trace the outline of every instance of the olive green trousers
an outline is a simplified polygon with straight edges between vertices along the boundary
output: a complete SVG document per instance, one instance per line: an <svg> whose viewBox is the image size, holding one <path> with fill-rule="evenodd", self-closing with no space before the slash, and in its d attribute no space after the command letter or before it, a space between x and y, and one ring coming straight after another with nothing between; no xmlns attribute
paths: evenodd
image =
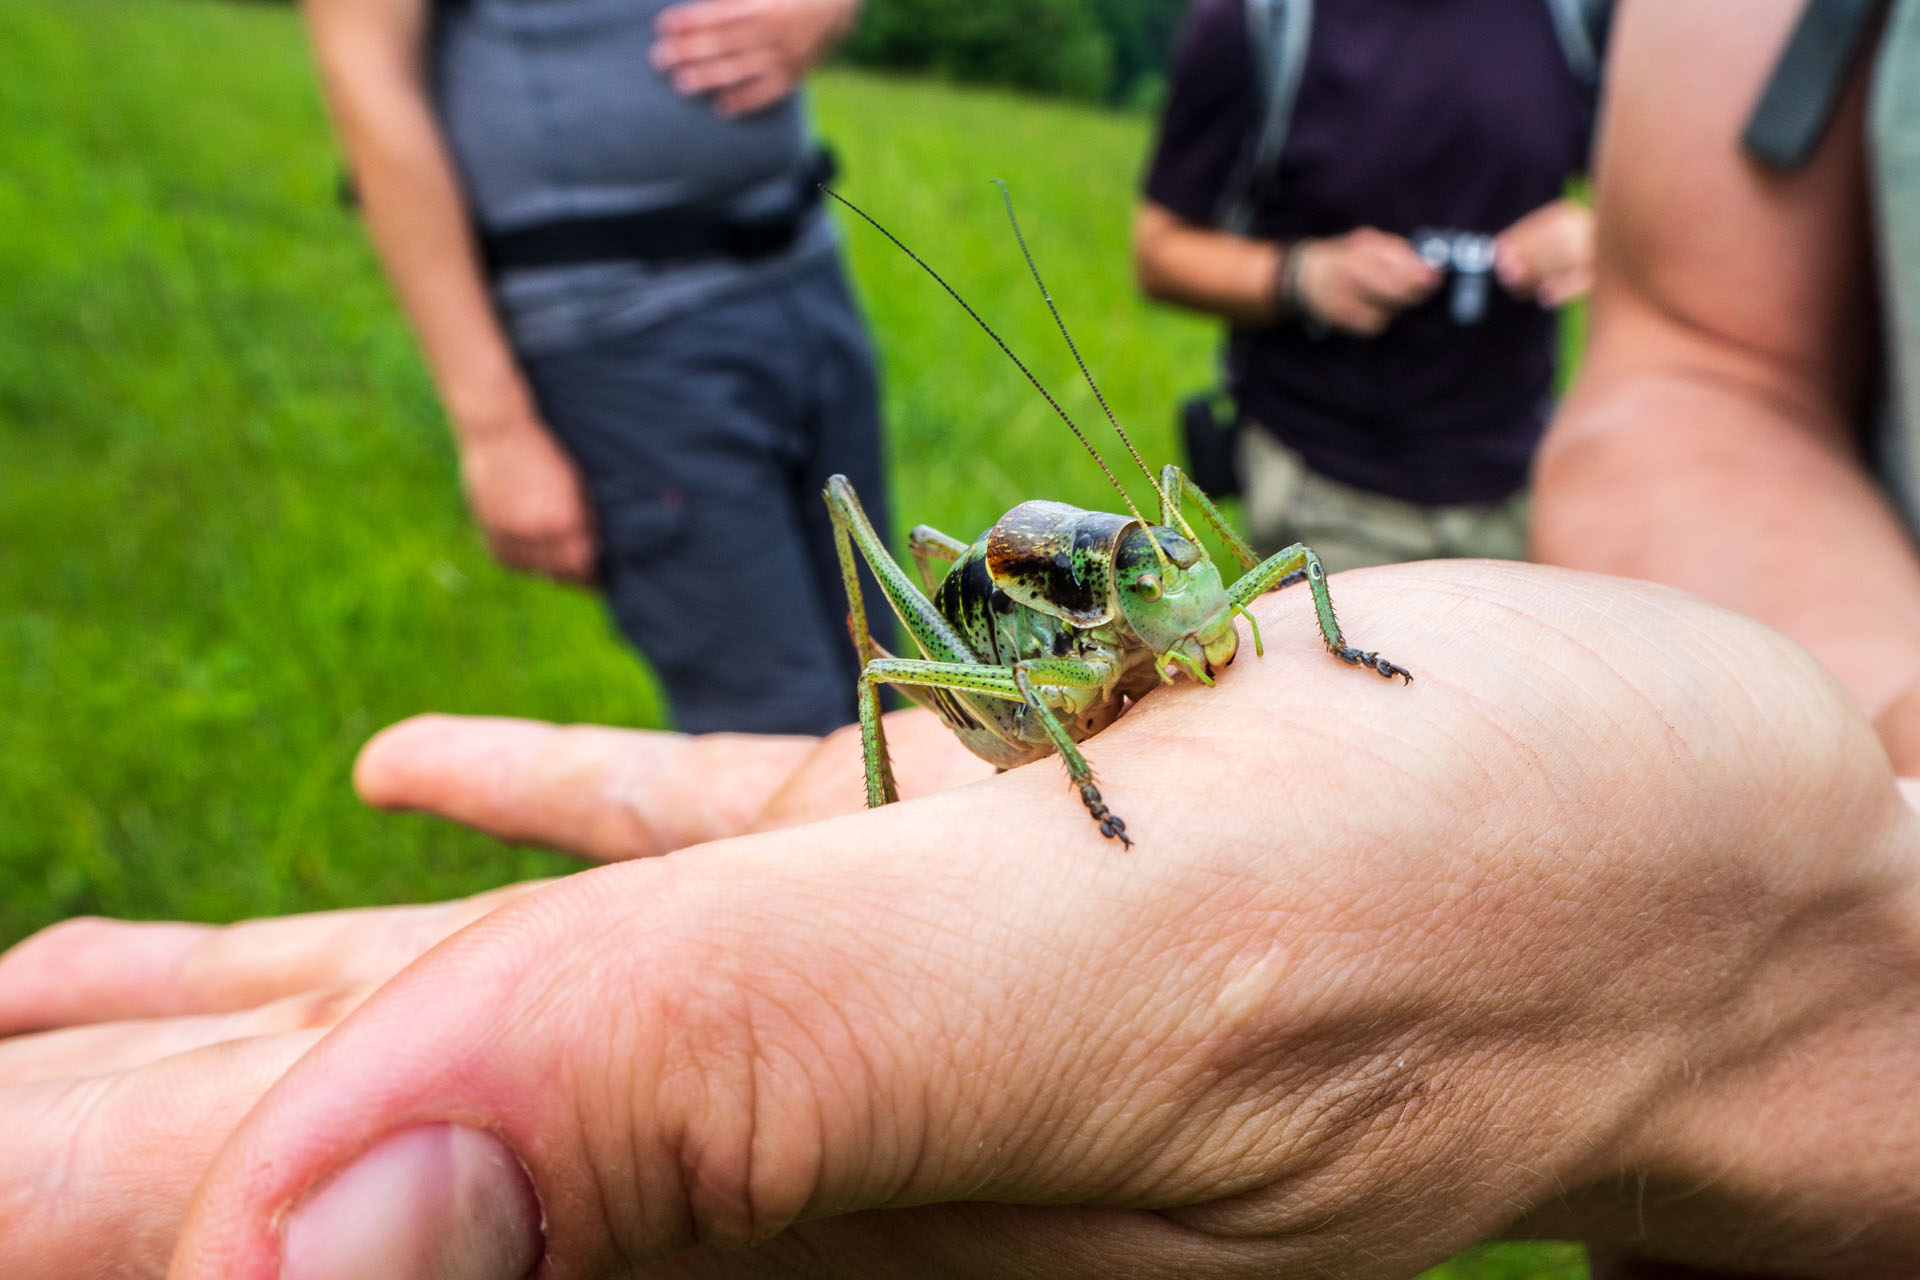
<svg viewBox="0 0 1920 1280"><path fill-rule="evenodd" d="M1309 470L1298 455L1254 424L1238 432L1237 449L1243 484L1245 521L1251 543L1264 556L1296 543L1304 543L1315 551L1328 571L1435 558L1527 558L1528 495L1524 492L1500 503L1431 505L1408 502L1350 486Z"/></svg>

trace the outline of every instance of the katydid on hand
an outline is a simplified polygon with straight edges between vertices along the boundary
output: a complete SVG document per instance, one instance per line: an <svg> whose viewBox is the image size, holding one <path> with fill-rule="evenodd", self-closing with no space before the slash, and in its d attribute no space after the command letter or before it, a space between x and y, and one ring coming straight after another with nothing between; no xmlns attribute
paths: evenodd
<svg viewBox="0 0 1920 1280"><path fill-rule="evenodd" d="M850 607L850 626L863 666L857 691L869 806L898 799L879 711L878 684L892 684L935 713L979 757L1004 769L1058 753L1101 834L1131 846L1125 823L1106 806L1078 744L1111 724L1131 701L1183 671L1207 686L1239 649L1236 615L1248 618L1258 655L1262 641L1246 605L1260 594L1306 579L1328 651L1344 662L1410 681L1407 669L1347 644L1335 615L1321 564L1313 550L1299 543L1261 561L1192 480L1170 463L1156 482L1094 385L1094 394L1158 497L1160 523L1149 525L1084 435L1021 361L938 274L865 213L828 191L904 251L956 299L1041 392L1119 491L1126 516L1037 499L1017 505L970 544L922 525L910 537L920 585L891 557L845 476L832 476L825 490ZM922 654L917 659L890 655L871 638L855 553L868 564L883 594ZM1241 563L1244 573L1228 586L1182 512L1188 498ZM1021 236L1021 247L1057 323L1061 320ZM1084 374L1087 369L1062 322L1060 328ZM948 563L936 582L933 562Z"/></svg>

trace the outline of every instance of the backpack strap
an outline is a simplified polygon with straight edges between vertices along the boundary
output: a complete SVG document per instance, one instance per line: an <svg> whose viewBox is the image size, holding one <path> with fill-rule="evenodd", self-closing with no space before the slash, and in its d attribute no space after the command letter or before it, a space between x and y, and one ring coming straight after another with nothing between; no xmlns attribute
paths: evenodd
<svg viewBox="0 0 1920 1280"><path fill-rule="evenodd" d="M1862 56L1871 47L1869 39L1883 0L1808 0L1742 132L1742 145L1751 157L1773 168L1791 173L1809 162Z"/></svg>
<svg viewBox="0 0 1920 1280"><path fill-rule="evenodd" d="M1311 38L1312 0L1245 0L1248 40L1261 108L1258 129L1248 144L1223 198L1222 229L1242 234L1249 228L1256 199L1270 184L1274 168L1286 141Z"/></svg>
<svg viewBox="0 0 1920 1280"><path fill-rule="evenodd" d="M1883 401L1870 425L1869 454L1876 475L1894 499L1912 537L1920 544L1920 2L1896 0L1885 23L1871 85L1867 123L1868 186L1875 216L1882 326Z"/></svg>
<svg viewBox="0 0 1920 1280"><path fill-rule="evenodd" d="M1568 66L1583 87L1591 92L1599 86L1613 7L1613 0L1545 0L1555 32Z"/></svg>

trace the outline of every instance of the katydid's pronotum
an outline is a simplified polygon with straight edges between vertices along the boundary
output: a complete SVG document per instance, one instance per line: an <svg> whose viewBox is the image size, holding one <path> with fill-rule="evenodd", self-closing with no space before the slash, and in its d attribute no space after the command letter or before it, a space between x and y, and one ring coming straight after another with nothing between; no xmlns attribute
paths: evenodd
<svg viewBox="0 0 1920 1280"><path fill-rule="evenodd" d="M1016 505L970 544L923 525L913 529L909 544L922 583L918 588L889 553L844 476L831 477L825 490L850 607L850 625L863 665L857 692L869 806L898 799L881 720L877 686L886 682L935 712L973 753L1004 769L1058 753L1102 835L1131 846L1125 823L1106 806L1079 743L1109 726L1130 702L1182 670L1207 686L1239 649L1235 615L1246 617L1259 655L1260 633L1245 605L1265 592L1306 579L1325 646L1340 661L1411 681L1405 668L1347 644L1334 613L1321 564L1313 550L1299 543L1261 561L1199 488L1171 463L1156 482L1091 378L1045 287L1007 200L1007 211L1029 268L1098 402L1158 499L1160 524L1149 525L1090 442L1030 371L942 277L871 217L829 189L831 194L913 259L988 333L1072 430L1116 489L1128 514L1101 513L1041 499ZM854 554L857 549L923 657L905 658L888 654L872 639ZM1188 497L1242 565L1243 575L1227 586L1181 510ZM936 582L933 561L950 566Z"/></svg>

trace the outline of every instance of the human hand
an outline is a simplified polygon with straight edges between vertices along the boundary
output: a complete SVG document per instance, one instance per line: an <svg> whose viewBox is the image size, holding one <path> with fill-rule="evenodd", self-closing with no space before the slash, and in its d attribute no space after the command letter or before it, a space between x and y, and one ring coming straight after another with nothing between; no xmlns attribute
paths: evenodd
<svg viewBox="0 0 1920 1280"><path fill-rule="evenodd" d="M1895 772L1903 778L1920 779L1920 684L1915 684L1878 715L1874 725L1886 749Z"/></svg>
<svg viewBox="0 0 1920 1280"><path fill-rule="evenodd" d="M571 582L590 583L594 580L597 537L592 509L577 467L539 420L524 418L492 428L462 431L460 442L461 471L469 505L495 557L508 567Z"/></svg>
<svg viewBox="0 0 1920 1280"><path fill-rule="evenodd" d="M859 0L689 0L663 10L656 19L656 41L650 54L654 67L669 75L675 90L685 95L710 94L719 113L737 117L767 107L796 91L804 75L853 27Z"/></svg>
<svg viewBox="0 0 1920 1280"><path fill-rule="evenodd" d="M328 1275L405 1274L384 1249L468 1248L480 1220L497 1274L518 1276L545 1250L552 1274L1080 1275L1402 1274L1502 1228L1624 1239L1707 1262L1739 1262L1741 1241L1776 1264L1915 1261L1901 1215L1916 1148L1903 1090L1913 1062L1914 831L1870 732L1827 676L1773 633L1665 591L1520 567L1452 565L1341 575L1342 617L1421 674L1405 691L1328 663L1288 596L1260 601L1269 654L1237 663L1214 692L1183 684L1155 695L1091 744L1108 795L1142 841L1129 855L1100 841L1051 761L887 809L590 873L523 893L394 978L283 1078L219 1158L176 1259L176 1277L273 1275L283 1238L373 1249ZM236 1112L172 1059L115 1084L138 1111L99 1107L82 1138L109 1152L128 1128L177 1185ZM0 1205L30 1205L40 1172L76 1135L35 1127ZM74 1197L103 1249L163 1198L151 1187L140 1201ZM50 1227L0 1222L0 1264ZM369 1151L368 1163L307 1199L326 1173ZM744 1253L668 1252L752 1237ZM21 972L12 956L0 968L0 1002Z"/></svg>
<svg viewBox="0 0 1920 1280"><path fill-rule="evenodd" d="M1552 309L1583 297L1592 288L1595 251L1594 217L1590 208L1573 200L1559 199L1529 213L1495 238L1495 272L1505 289L1516 298L1533 299Z"/></svg>
<svg viewBox="0 0 1920 1280"><path fill-rule="evenodd" d="M1297 299L1310 317L1340 331L1359 336L1378 336L1399 312L1428 298L1441 283L1442 274L1423 260L1407 239L1365 226L1337 237L1298 241L1291 252L1299 256L1293 270Z"/></svg>
<svg viewBox="0 0 1920 1280"><path fill-rule="evenodd" d="M341 911L216 927L78 919L43 931L0 957L0 1130L0 1274L14 1279L158 1276L164 1272L192 1189L248 1109L318 1038L383 982L446 937L537 886L524 883L448 904ZM857 731L814 738L561 727L504 719L421 715L377 734L356 762L355 786L371 804L441 813L499 835L605 860L654 856L699 840L793 824L864 806ZM990 772L927 713L907 710L887 717L902 794L911 796ZM44 1188L45 1171L58 1165L70 1182L56 1197Z"/></svg>

